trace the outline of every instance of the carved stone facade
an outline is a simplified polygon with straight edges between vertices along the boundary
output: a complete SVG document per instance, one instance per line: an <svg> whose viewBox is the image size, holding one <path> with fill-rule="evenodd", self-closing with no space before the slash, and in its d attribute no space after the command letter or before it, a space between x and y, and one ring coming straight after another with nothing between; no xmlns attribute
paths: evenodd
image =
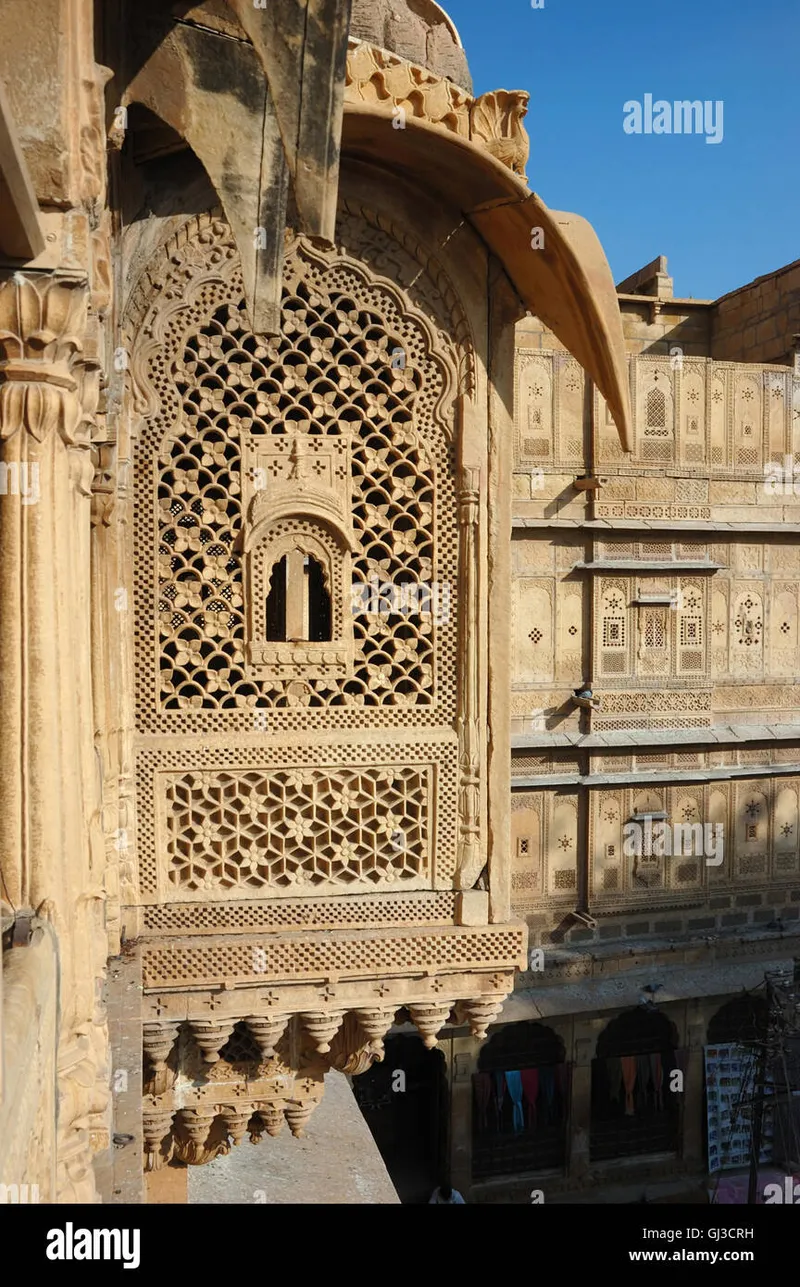
<svg viewBox="0 0 800 1287"><path fill-rule="evenodd" d="M35 23L20 0L0 3L4 182L14 197L0 213L0 641L4 1096L0 1105L0 1184L39 1184L43 1201L142 1200L147 1185L283 1129L301 1137L331 1068L358 1077L382 1060L388 1035L405 1031L448 1059L454 1183L470 1186L469 1072L527 960L527 942L564 951L552 981L584 977L581 941L693 932L712 912L724 928L794 918L798 896L797 664L799 659L795 495L764 491L764 471L798 450L798 367L697 343L675 354L669 333L713 334L696 303L619 293L592 229L576 216L551 213L527 187L526 93L501 90L473 97L457 32L436 3L349 5L332 0L323 25L307 0L210 0L176 16L158 0L124 0L100 27L89 0L37 0ZM723 860L625 853L621 828L632 816L722 826ZM575 1050L576 1124L586 1109L587 1021L575 1019ZM109 1184L114 1133L136 1154L137 1181ZM548 254L531 254L530 225L546 229ZM46 83L32 102L28 78L35 63Z"/></svg>
<svg viewBox="0 0 800 1287"><path fill-rule="evenodd" d="M639 295L620 288L633 419L630 454L623 452L614 419L591 380L534 317L518 324L516 341L511 723L512 735L512 908L527 920L536 958L502 1017L520 1021L520 1032L541 1016L560 1041L571 1072L571 1105L559 1180L541 1179L549 1195L633 1185L609 1200L632 1201L635 1187L682 1184L687 1193L704 1178L703 1041L713 1012L737 995L734 971L749 969L756 988L769 961L789 961L800 945L800 868L797 759L800 742L797 635L800 511L792 467L798 452L800 369L791 355L759 364L729 343L722 362L715 357L716 304L672 299L664 260ZM604 1169L596 1150L604 1125L596 1119L598 1033L636 1015L645 979L664 979L661 1009L696 1068L675 1141L657 1160L633 1144ZM499 1146L489 1163L480 1131L461 1129L480 1170L474 1201L508 1197L519 1188ZM585 1015L566 984L572 978L594 978ZM468 1041L462 1048L473 1069L483 1066ZM777 347L784 356L792 339L785 333Z"/></svg>

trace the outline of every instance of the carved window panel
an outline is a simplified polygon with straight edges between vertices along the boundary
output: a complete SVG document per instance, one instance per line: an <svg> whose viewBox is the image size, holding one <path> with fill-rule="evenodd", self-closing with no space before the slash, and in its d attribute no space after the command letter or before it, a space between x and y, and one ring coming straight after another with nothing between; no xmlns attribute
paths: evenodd
<svg viewBox="0 0 800 1287"><path fill-rule="evenodd" d="M763 668L763 644L764 622L763 604L760 592L754 588L739 593L736 597L733 609L733 624L731 642L731 661L733 673L744 673L761 672Z"/></svg>
<svg viewBox="0 0 800 1287"><path fill-rule="evenodd" d="M350 508L351 480L349 436L288 434L259 440L247 437L242 440L244 535L244 584L247 630L245 657L247 673L261 679L348 677L354 664L353 607L351 588L351 552L355 547Z"/></svg>
<svg viewBox="0 0 800 1287"><path fill-rule="evenodd" d="M457 855L457 747L419 740L407 745L348 744L346 764L339 749L324 745L202 749L192 746L140 751L137 758L138 852L142 893L148 901L191 902L447 888L452 881Z"/></svg>
<svg viewBox="0 0 800 1287"><path fill-rule="evenodd" d="M668 360L648 360L638 359L633 361L638 392L637 401L637 420L639 432L639 454L641 459L654 461L671 459L674 448L674 430L675 414L671 367Z"/></svg>
<svg viewBox="0 0 800 1287"><path fill-rule="evenodd" d="M798 629L798 615L797 590L795 586L788 587L777 584L772 587L773 599L771 615L771 647L770 668L771 674L784 675L793 675L797 669Z"/></svg>
<svg viewBox="0 0 800 1287"><path fill-rule="evenodd" d="M554 438L552 360L519 350L516 356L516 393L515 416L518 439L518 459L523 462L552 460Z"/></svg>
<svg viewBox="0 0 800 1287"><path fill-rule="evenodd" d="M781 865L778 860L783 856L796 855L798 850L799 829L797 785L776 787L773 828L773 844L776 857L775 871L794 871L794 862Z"/></svg>
<svg viewBox="0 0 800 1287"><path fill-rule="evenodd" d="M594 891L598 893L621 888L620 863L623 853L622 841L623 805L622 799L616 795L600 792L594 794L592 823L594 860L592 864L591 880Z"/></svg>
<svg viewBox="0 0 800 1287"><path fill-rule="evenodd" d="M705 592L703 584L681 581L679 587L676 630L677 638L677 664L678 674L700 674L706 672Z"/></svg>
<svg viewBox="0 0 800 1287"><path fill-rule="evenodd" d="M763 390L765 402L767 440L770 459L782 463L784 454L789 451L791 431L786 412L790 396L787 384L788 377L780 372L765 372L763 374Z"/></svg>
<svg viewBox="0 0 800 1287"><path fill-rule="evenodd" d="M718 675L728 674L728 639L729 621L728 588L726 583L725 586L715 586L711 592L711 610L709 622L709 642L712 672Z"/></svg>
<svg viewBox="0 0 800 1287"><path fill-rule="evenodd" d="M628 590L627 583L621 582L604 582L600 594L600 610L598 626L598 644L600 652L601 674L611 676L628 674L630 669L628 631Z"/></svg>
<svg viewBox="0 0 800 1287"><path fill-rule="evenodd" d="M558 678L562 678L567 682L578 683L583 673L583 598L580 588L561 583L557 588L558 634L558 645L555 656L556 672Z"/></svg>
<svg viewBox="0 0 800 1287"><path fill-rule="evenodd" d="M710 464L715 465L724 465L728 460L727 410L728 405L726 371L713 367L709 382L709 432L711 452Z"/></svg>
<svg viewBox="0 0 800 1287"><path fill-rule="evenodd" d="M681 383L681 393L683 438L681 456L688 463L700 463L705 459L706 445L706 395L705 368L684 362Z"/></svg>
<svg viewBox="0 0 800 1287"><path fill-rule="evenodd" d="M299 239L285 261L282 336L267 340L250 332L231 235L222 221L205 215L171 250L170 266L152 297L143 290L130 323L133 369L144 420L135 448L135 502L137 722L150 732L252 730L254 705L268 712L270 729L292 731L303 727L356 728L366 715L373 726L454 726L457 715L457 595L459 544L453 404L458 351L447 348L445 321L435 337L419 309L351 257L319 256ZM272 570L263 566L270 542L284 538L293 523L308 568L319 567L331 608L331 640L311 640L302 659L289 639L287 650L264 647L284 641L258 638ZM318 486L314 504L254 515L253 502L268 506L277 499L273 469L281 452L301 454L300 470L319 467L337 439L350 464L346 514L342 516L342 470L336 487ZM345 216L350 241L371 238L402 254L388 236ZM156 647L150 627L154 584L159 592ZM267 585L253 597L260 564ZM355 603L350 584L370 588ZM386 609L401 600L399 613Z"/></svg>
<svg viewBox="0 0 800 1287"><path fill-rule="evenodd" d="M639 633L637 670L643 675L665 675L669 673L670 663L669 632L666 608L639 608L638 625Z"/></svg>
<svg viewBox="0 0 800 1287"><path fill-rule="evenodd" d="M522 914L533 909L541 892L542 876L541 798L540 794L514 792L511 801L511 835L512 845L511 896L512 908ZM535 800L538 807L532 807Z"/></svg>
<svg viewBox="0 0 800 1287"><path fill-rule="evenodd" d="M547 845L548 863L547 893L551 895L563 895L577 888L577 853L578 831L577 806L574 799L554 796L549 800L550 810Z"/></svg>
<svg viewBox="0 0 800 1287"><path fill-rule="evenodd" d="M754 376L737 375L735 381L734 406L734 440L735 462L739 466L752 468L761 466L763 453L762 410L762 388L760 378Z"/></svg>
<svg viewBox="0 0 800 1287"><path fill-rule="evenodd" d="M709 881L721 881L729 878L732 867L731 856L733 849L730 820L729 787L708 789L708 821L714 829L714 835L721 835L723 839L722 856L723 862L705 866Z"/></svg>
<svg viewBox="0 0 800 1287"><path fill-rule="evenodd" d="M516 682L520 683L552 680L554 673L553 620L553 603L554 581L520 578L514 583L512 605L513 636L514 642L514 677Z"/></svg>
<svg viewBox="0 0 800 1287"><path fill-rule="evenodd" d="M766 856L770 847L769 827L770 815L770 805L766 794L754 784L745 781L736 785L736 802L735 850L739 875L753 875L766 868ZM758 866L763 854L763 868Z"/></svg>
<svg viewBox="0 0 800 1287"><path fill-rule="evenodd" d="M169 883L185 893L232 892L243 888L263 892L313 892L316 888L365 889L391 884L410 889L430 883L430 852L428 826L432 783L429 771L409 766L320 772L297 768L239 773L204 771L164 776L165 831Z"/></svg>
<svg viewBox="0 0 800 1287"><path fill-rule="evenodd" d="M190 220L158 253L135 289L124 329L132 354L132 415L137 417L133 477L137 763L137 860L143 899L193 903L447 889L482 853L486 811L480 695L485 691L476 586L484 584L480 474L485 465L485 438L474 428L466 468L456 398L468 403L475 384L468 326L454 288L429 280L423 260L364 209L355 214L343 200L335 245L322 248L301 237L287 239L279 336L253 334L243 298L241 268L228 226L215 212Z"/></svg>

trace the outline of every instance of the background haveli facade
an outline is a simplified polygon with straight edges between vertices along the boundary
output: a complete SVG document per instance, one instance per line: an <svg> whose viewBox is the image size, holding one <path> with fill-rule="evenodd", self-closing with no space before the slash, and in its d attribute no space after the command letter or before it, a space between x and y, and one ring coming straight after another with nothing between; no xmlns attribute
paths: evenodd
<svg viewBox="0 0 800 1287"><path fill-rule="evenodd" d="M83 0L2 1L0 15L2 221L0 307L2 622L3 1083L0 1176L8 1194L35 1183L42 1201L162 1200L183 1170L283 1127L300 1136L331 1067L357 1074L382 1057L382 1039L398 1017L410 1020L429 1048L448 1021L484 1035L525 961L526 929L510 907L508 636L488 626L509 616L514 324L534 308L598 382L626 439L628 408L621 323L608 267L592 230L576 216L553 215L526 186L525 94L502 91L474 98L456 30L435 3L416 11L302 0L92 5ZM546 251L531 250L531 226L545 233Z"/></svg>
<svg viewBox="0 0 800 1287"><path fill-rule="evenodd" d="M625 333L634 431L630 455L623 454L604 400L546 328L532 317L519 324L516 345L512 624L512 907L529 925L535 970L522 975L502 1017L516 1021L494 1029L479 1055L469 1138L476 1198L496 1201L539 1185L549 1198L634 1201L645 1191L654 1200L698 1191L707 1169L705 1060L719 1047L764 1035L764 970L790 967L800 943L800 818L798 814L798 497L792 472L800 444L800 264L791 264L715 302L675 298L663 257L618 286ZM516 1131L510 1102L495 1116L493 1073L506 1069L522 1073L522 1114ZM676 843L636 847L637 829L696 828ZM669 1096L669 1069L683 1072L683 1093ZM592 692L581 707L572 700L577 689Z"/></svg>

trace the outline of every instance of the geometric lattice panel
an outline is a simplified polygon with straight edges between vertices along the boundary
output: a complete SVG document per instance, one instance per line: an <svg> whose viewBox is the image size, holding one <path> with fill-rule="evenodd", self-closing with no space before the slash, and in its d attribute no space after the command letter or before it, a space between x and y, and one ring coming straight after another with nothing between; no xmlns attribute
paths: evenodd
<svg viewBox="0 0 800 1287"><path fill-rule="evenodd" d="M324 774L312 769L255 770L243 773L198 771L163 776L166 804L168 878L173 885L193 891L230 890L239 887L288 889L332 884L346 886L397 882L402 885L429 874L428 825L431 770L399 766L395 768L341 769Z"/></svg>
<svg viewBox="0 0 800 1287"><path fill-rule="evenodd" d="M179 936L264 931L378 928L395 928L410 925L452 925L455 912L455 896L451 891L403 893L399 890L390 894L368 895L349 895L342 897L277 899L270 901L253 901L151 905L144 908L144 931L147 936L164 935Z"/></svg>
<svg viewBox="0 0 800 1287"><path fill-rule="evenodd" d="M143 984L147 989L186 985L212 986L221 979L258 982L288 982L322 978L334 973L342 978L412 972L508 968L508 963L519 959L524 949L525 933L523 927L489 926L470 928L454 928L446 931L393 933L386 930L379 938L361 933L358 937L324 935L275 941L268 938L237 943L195 947L182 944L147 946L143 949Z"/></svg>
<svg viewBox="0 0 800 1287"><path fill-rule="evenodd" d="M328 746L321 744L205 748L189 745L142 750L137 755L137 855L142 901L183 902L212 901L428 889L448 883L455 872L458 769L456 735L446 741L421 739Z"/></svg>
<svg viewBox="0 0 800 1287"><path fill-rule="evenodd" d="M229 228L216 219L174 252L166 280L138 332L161 325L165 334L141 377L157 396L135 445L136 717L140 731L301 730L318 727L453 725L456 712L456 598L458 542L451 404L444 408L445 366L455 355L397 295L348 261L319 264L298 245L286 262L281 335L270 339L250 332ZM295 436L347 437L350 449L349 508L354 531L353 582L360 586L394 587L399 600L404 589L435 586L436 608L429 610L424 594L394 610L379 607L381 589L362 607L345 586L341 609L352 615L356 664L349 678L332 672L282 679L248 674L244 665L245 613L242 559L242 444ZM202 279L202 289L187 288L193 279Z"/></svg>

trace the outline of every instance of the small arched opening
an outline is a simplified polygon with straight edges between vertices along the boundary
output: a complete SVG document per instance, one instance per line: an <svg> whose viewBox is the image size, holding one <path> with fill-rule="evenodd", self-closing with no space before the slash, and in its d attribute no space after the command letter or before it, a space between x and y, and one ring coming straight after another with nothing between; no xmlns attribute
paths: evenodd
<svg viewBox="0 0 800 1287"><path fill-rule="evenodd" d="M326 642L331 640L331 601L322 564L312 555L292 550L277 560L272 567L266 603L266 639L270 642Z"/></svg>

